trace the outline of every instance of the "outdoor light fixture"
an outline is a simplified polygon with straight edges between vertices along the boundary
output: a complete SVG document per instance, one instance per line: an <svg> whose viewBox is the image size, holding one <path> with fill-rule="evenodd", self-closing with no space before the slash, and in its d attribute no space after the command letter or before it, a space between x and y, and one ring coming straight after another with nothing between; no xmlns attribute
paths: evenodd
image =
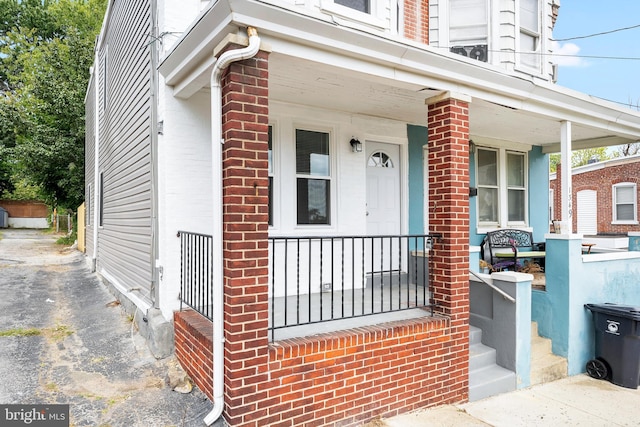
<svg viewBox="0 0 640 427"><path fill-rule="evenodd" d="M352 148L352 152L362 152L362 144L357 138L353 137L352 138L350 141L350 144Z"/></svg>
<svg viewBox="0 0 640 427"><path fill-rule="evenodd" d="M469 142L469 154L473 154L475 151L476 146L473 140L470 139Z"/></svg>

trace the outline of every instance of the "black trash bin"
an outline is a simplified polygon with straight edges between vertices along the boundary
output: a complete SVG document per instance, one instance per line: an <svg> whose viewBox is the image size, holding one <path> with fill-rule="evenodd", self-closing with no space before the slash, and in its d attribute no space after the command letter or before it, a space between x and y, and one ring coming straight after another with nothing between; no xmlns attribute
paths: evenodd
<svg viewBox="0 0 640 427"><path fill-rule="evenodd" d="M590 376L599 379L608 379L613 383L620 386L637 389L640 381L640 308L622 305L605 303L607 304L584 304L593 314L595 333L595 358L587 362L586 369Z"/></svg>

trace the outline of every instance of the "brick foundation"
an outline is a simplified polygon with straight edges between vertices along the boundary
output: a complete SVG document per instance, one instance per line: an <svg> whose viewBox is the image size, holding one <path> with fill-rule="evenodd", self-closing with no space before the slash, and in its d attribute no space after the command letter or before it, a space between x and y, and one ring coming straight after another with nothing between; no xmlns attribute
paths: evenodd
<svg viewBox="0 0 640 427"><path fill-rule="evenodd" d="M456 342L448 319L440 317L426 317L421 319L394 322L310 337L285 340L270 344L268 348L267 380L260 385L259 392L246 397L241 390L232 394L234 398L251 400L254 412L235 417L230 425L273 426L355 426L379 417L389 417L420 408L464 401L457 384L466 380L452 369L461 350ZM176 354L183 367L210 399L212 394L211 361L211 323L192 310L175 314L176 334Z"/></svg>

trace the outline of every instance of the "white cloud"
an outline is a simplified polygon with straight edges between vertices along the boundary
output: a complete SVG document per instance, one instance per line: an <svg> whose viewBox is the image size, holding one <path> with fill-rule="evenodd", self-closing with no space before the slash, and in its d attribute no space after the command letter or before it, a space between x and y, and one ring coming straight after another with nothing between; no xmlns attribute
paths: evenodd
<svg viewBox="0 0 640 427"><path fill-rule="evenodd" d="M564 44L554 41L552 42L553 62L554 62L561 66L572 67L585 67L590 64L583 58L577 57L581 48L577 45L569 42Z"/></svg>

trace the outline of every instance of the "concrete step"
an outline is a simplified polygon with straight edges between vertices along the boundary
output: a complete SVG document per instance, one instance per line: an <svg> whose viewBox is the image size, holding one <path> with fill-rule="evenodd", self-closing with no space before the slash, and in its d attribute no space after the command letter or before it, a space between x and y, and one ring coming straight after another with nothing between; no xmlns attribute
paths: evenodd
<svg viewBox="0 0 640 427"><path fill-rule="evenodd" d="M482 333L481 329L472 326L470 327L469 388L469 400L474 401L498 394L515 390L516 384L516 380L515 373L496 365L496 350L481 343Z"/></svg>
<svg viewBox="0 0 640 427"><path fill-rule="evenodd" d="M494 364L494 365L480 369L470 371L469 401L471 402L483 399L495 395L512 391L516 389L516 378L515 373Z"/></svg>
<svg viewBox="0 0 640 427"><path fill-rule="evenodd" d="M496 364L496 351L495 349L482 344L471 344L469 348L469 352L470 356L469 361L469 370L480 369L485 368Z"/></svg>
<svg viewBox="0 0 640 427"><path fill-rule="evenodd" d="M469 336L470 334L470 345L475 344L481 344L482 332L481 328L475 327L470 325Z"/></svg>
<svg viewBox="0 0 640 427"><path fill-rule="evenodd" d="M568 365L566 358L552 354L552 340L538 336L536 322L532 322L531 366L530 377L531 385L544 383L567 377Z"/></svg>

